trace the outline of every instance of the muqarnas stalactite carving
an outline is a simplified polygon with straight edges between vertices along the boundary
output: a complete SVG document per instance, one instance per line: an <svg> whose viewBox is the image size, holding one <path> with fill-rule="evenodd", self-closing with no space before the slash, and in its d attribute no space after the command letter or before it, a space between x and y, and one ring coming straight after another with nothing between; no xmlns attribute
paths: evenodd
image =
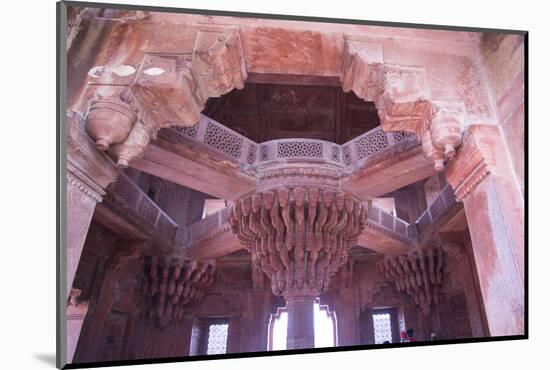
<svg viewBox="0 0 550 370"><path fill-rule="evenodd" d="M205 289L214 284L216 273L215 266L211 264L185 260L181 257L164 256L166 257L151 256L145 265L145 272L143 288L147 303L147 312L150 318L156 319L160 328L166 327L174 320L179 320L183 317L185 310L191 303L201 301L204 295Z"/></svg>
<svg viewBox="0 0 550 370"><path fill-rule="evenodd" d="M379 270L385 277L388 280L395 284L397 291L405 293L413 298L414 303L420 307L425 314L429 314L431 311L432 304L438 304L443 280L445 259L443 249L435 247L431 247L424 249L416 249L412 251L407 255L397 256L387 256L377 265Z"/></svg>
<svg viewBox="0 0 550 370"><path fill-rule="evenodd" d="M287 295L295 293L317 294L328 289L330 278L346 263L350 248L357 243L357 239L365 225L366 208L358 199L339 191L313 187L307 188L295 187L291 189L285 188L258 192L238 200L231 209L230 222L233 231L243 245L251 254L253 264L262 269L271 280L272 290L275 295Z"/></svg>

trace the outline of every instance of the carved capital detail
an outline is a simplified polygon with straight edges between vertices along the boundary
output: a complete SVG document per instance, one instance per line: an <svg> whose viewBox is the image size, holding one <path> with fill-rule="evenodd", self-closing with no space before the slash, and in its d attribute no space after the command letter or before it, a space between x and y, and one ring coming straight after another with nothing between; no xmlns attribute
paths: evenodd
<svg viewBox="0 0 550 370"><path fill-rule="evenodd" d="M145 266L143 285L143 291L146 297L147 312L150 318L155 319L162 330L172 322L183 318L187 307L193 302L198 302L203 298L205 289L213 284L216 277L214 264L187 260L180 254L174 254L161 257L156 256L148 257Z"/></svg>
<svg viewBox="0 0 550 370"><path fill-rule="evenodd" d="M118 272L122 267L125 263L139 259L142 255L143 250L147 242L141 241L136 241L131 243L121 250L117 251L113 256L108 267L111 271Z"/></svg>
<svg viewBox="0 0 550 370"><path fill-rule="evenodd" d="M427 248L417 248L411 251L408 255L396 256L386 256L377 266L379 270L387 280L393 283L398 291L405 293L412 298L414 303L420 307L425 314L430 313L432 304L436 304L439 302L444 272L444 251L438 247L429 247Z"/></svg>
<svg viewBox="0 0 550 370"><path fill-rule="evenodd" d="M446 171L446 177L449 184L453 187L458 201L462 201L469 193L491 173L496 173L500 170L497 166L496 155L505 150L503 141L498 127L493 125L471 125L467 129L461 146L454 158L450 161Z"/></svg>
<svg viewBox="0 0 550 370"><path fill-rule="evenodd" d="M350 248L357 243L357 239L365 225L366 208L354 197L341 191L311 187L294 187L261 191L239 199L232 208L229 220L233 231L241 243L251 254L252 263L263 271L271 280L272 290L275 295L294 296L298 295L317 296L320 291L327 291L331 277L347 262Z"/></svg>
<svg viewBox="0 0 550 370"><path fill-rule="evenodd" d="M205 101L198 100L195 94L196 82L191 71L191 54L167 55L146 54L137 73L136 79L132 86L141 105L156 128L170 127L174 125L183 126L193 126L200 120L199 115L204 106Z"/></svg>

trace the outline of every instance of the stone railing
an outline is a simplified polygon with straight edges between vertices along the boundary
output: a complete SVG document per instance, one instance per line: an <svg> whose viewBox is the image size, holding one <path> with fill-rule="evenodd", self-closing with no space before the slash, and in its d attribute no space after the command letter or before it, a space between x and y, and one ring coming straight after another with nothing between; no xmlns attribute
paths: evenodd
<svg viewBox="0 0 550 370"><path fill-rule="evenodd" d="M202 239L215 237L221 232L228 231L229 229L228 216L229 218L229 208L225 208L211 214L189 226L189 238L191 242L194 242Z"/></svg>
<svg viewBox="0 0 550 370"><path fill-rule="evenodd" d="M341 145L322 140L293 138L273 140L261 143L257 143L232 130L208 117L201 115L200 121L193 127L174 127L167 129L227 156L238 162L242 167L256 166L273 162L286 162L303 160L328 163L344 167L352 167L356 164L366 159L373 154L380 152L404 140L416 141L416 135L405 132L386 132L379 126Z"/></svg>
<svg viewBox="0 0 550 370"><path fill-rule="evenodd" d="M416 241L417 235L416 227L414 224L410 224L404 221L390 213L383 210L377 207L372 206L368 209L367 216L367 226L387 234L400 240L409 243Z"/></svg>
<svg viewBox="0 0 550 370"><path fill-rule="evenodd" d="M182 232L176 222L169 216L132 181L125 174L121 172L116 181L107 187L107 192L115 203L126 211L135 212L139 217L139 219L145 222L149 228L154 230L169 242L178 244L178 239L182 239Z"/></svg>
<svg viewBox="0 0 550 370"><path fill-rule="evenodd" d="M242 135L211 119L201 114L199 122L194 126L188 127L174 126L168 130L175 132L204 145L235 160L241 164L248 165L254 165L258 160L258 144Z"/></svg>
<svg viewBox="0 0 550 370"><path fill-rule="evenodd" d="M457 200L454 191L451 186L452 185L447 184L436 198L426 209L415 222L420 233L424 232L429 226L437 222L446 212L449 208L457 203Z"/></svg>
<svg viewBox="0 0 550 370"><path fill-rule="evenodd" d="M380 152L404 140L416 141L416 136L413 134L401 131L397 132L384 132L381 127L378 126L373 129L345 143L341 146L342 152L342 161L345 166L350 166L366 159L373 154Z"/></svg>
<svg viewBox="0 0 550 370"><path fill-rule="evenodd" d="M330 163L342 166L341 155L341 149L339 145L322 140L308 139L279 139L265 142L259 145L259 156L256 164L267 164L271 162L286 162L303 160Z"/></svg>
<svg viewBox="0 0 550 370"><path fill-rule="evenodd" d="M379 208L371 206L366 214L366 227L375 229L407 243L415 243L417 236L416 227L387 212L384 211ZM228 218L230 214L229 208L224 208L196 222L188 227L190 244L192 244L200 240L213 238L221 234L230 230L230 226L228 222Z"/></svg>

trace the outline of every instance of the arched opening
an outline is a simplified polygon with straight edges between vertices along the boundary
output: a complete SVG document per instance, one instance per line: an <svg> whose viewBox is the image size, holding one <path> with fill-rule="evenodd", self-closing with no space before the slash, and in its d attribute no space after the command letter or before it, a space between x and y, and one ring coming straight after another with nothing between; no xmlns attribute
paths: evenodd
<svg viewBox="0 0 550 370"><path fill-rule="evenodd" d="M333 347L338 345L337 341L336 318L334 312L330 311L327 305L322 305L317 298L313 307L314 315L315 348ZM288 314L285 306L277 309L276 313L271 315L268 336L268 350L287 350L287 336Z"/></svg>

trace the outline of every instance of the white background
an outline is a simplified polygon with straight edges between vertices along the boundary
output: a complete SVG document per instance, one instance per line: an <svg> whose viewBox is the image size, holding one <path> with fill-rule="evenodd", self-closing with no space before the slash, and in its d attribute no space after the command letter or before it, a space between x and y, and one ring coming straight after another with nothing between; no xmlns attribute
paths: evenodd
<svg viewBox="0 0 550 370"><path fill-rule="evenodd" d="M55 4L54 0L22 1L2 1L0 76L0 136L1 144L0 273L1 285L0 368L53 368L55 355L55 168L55 23ZM404 0L356 1L238 0L222 1L208 0L196 1L126 0L135 4L287 14L402 22L529 30L529 67L530 159L529 196L532 201L529 213L529 302L530 339L522 341L455 345L272 357L143 366L138 368L165 369L279 369L283 368L320 369L366 368L442 369L495 368L499 369L548 368L550 328L548 290L549 252L550 248L545 231L549 229L548 204L548 150L549 124L547 115L550 58L548 12L543 1L416 1Z"/></svg>

